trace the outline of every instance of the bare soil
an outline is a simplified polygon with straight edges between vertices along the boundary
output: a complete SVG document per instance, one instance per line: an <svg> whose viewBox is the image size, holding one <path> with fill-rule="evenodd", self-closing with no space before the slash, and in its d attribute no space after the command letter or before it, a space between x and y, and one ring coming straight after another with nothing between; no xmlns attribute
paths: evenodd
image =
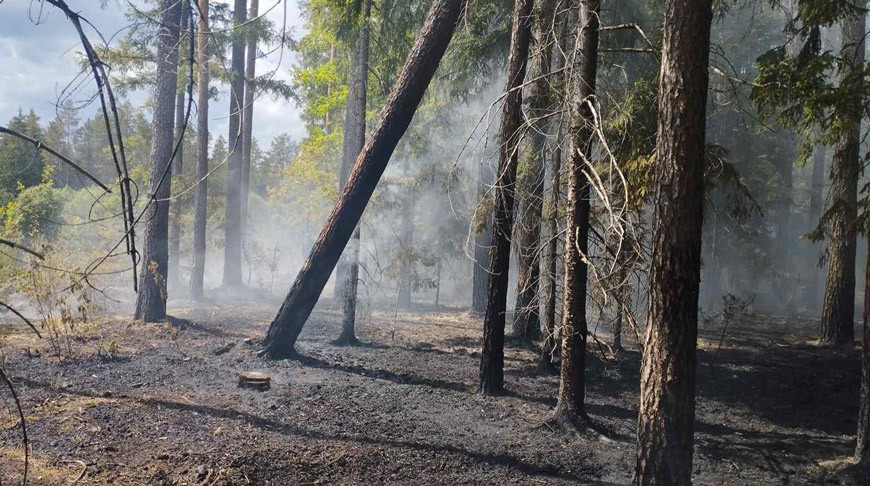
<svg viewBox="0 0 870 486"><path fill-rule="evenodd" d="M482 319L459 310L425 310L414 314L375 310L360 320L358 334L364 346L338 347L330 344L340 331L339 313L327 304L317 308L299 340L300 360L269 361L257 356L257 341L263 336L277 305L233 303L206 308L179 301L170 307L171 323L147 324L109 315L75 329L70 352L62 360L52 355L49 339L37 340L27 328L11 320L2 339L6 370L20 396L32 450L29 484L203 485L406 484L566 484L627 485L633 466L640 355L635 348L605 361L596 347L588 374L588 410L598 430L569 431L549 423L559 377L536 372L536 351L510 347L506 360L507 397L479 397L475 393ZM695 485L847 484L854 443L860 365L857 351L819 348L810 342L816 326L812 320L754 315L737 324L707 323L702 330L699 355L695 466ZM8 410L0 431L0 472L9 484L24 456L7 392L1 405ZM238 372L259 371L272 378L267 392L237 387Z"/></svg>

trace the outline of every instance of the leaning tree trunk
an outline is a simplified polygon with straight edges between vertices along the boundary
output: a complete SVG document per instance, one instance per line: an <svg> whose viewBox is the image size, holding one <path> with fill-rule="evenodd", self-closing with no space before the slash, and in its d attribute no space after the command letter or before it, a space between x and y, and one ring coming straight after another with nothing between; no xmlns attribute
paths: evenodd
<svg viewBox="0 0 870 486"><path fill-rule="evenodd" d="M170 239L169 248L169 278L175 288L179 286L181 281L180 274L180 234L181 204L180 200L172 200L171 205L173 215L169 235ZM177 89L176 98L175 138L178 145L172 164L172 173L175 178L180 177L183 172L183 157L184 147L182 138L185 130L186 101L185 88ZM187 2L182 2L181 25L181 36L186 31L189 18L189 6ZM182 62L185 46L179 42L178 51L178 59ZM193 42L192 37L188 42Z"/></svg>
<svg viewBox="0 0 870 486"><path fill-rule="evenodd" d="M146 224L142 262L134 319L141 319L147 322L160 322L166 318L166 279L168 267L168 250L169 198L171 186L170 164L172 159L175 98L177 83L178 45L181 4L174 0L161 0L160 7L161 14L160 19L161 24L156 37L157 47L156 85L154 95L153 125L155 130L151 154L151 167L149 191L152 196L148 202L147 215L143 220Z"/></svg>
<svg viewBox="0 0 870 486"><path fill-rule="evenodd" d="M465 4L465 0L436 0L433 5L403 68L381 113L376 127L357 160L339 199L270 327L265 340L263 352L273 358L293 357L295 342L361 217L374 190L396 146L408 127L427 87L452 37Z"/></svg>
<svg viewBox="0 0 870 486"><path fill-rule="evenodd" d="M549 129L552 125L549 115L552 110L549 73L551 64L553 17L555 6L555 0L540 0L534 11L532 32L535 47L530 68L530 78L534 81L530 87L529 100L529 115L531 119L531 141L528 154L524 159L525 169L519 181L517 237L517 258L518 278L512 336L528 345L540 336L539 286L540 282L540 242L542 211L544 194L545 154Z"/></svg>
<svg viewBox="0 0 870 486"><path fill-rule="evenodd" d="M808 220L808 232L813 231L821 218L824 186L824 181L826 150L823 145L818 145L815 149L813 157L813 166L811 184L810 204ZM815 263L818 258L811 242L809 245L807 258L814 264L809 266L805 299L804 300L808 309L814 311L819 310L819 289L820 273Z"/></svg>
<svg viewBox="0 0 870 486"><path fill-rule="evenodd" d="M474 265L472 279L472 311L476 313L484 313L486 304L486 296L490 274L489 270L490 256L490 248L492 244L491 212L486 212L482 217L482 222L475 221L474 256ZM483 207L491 180L484 160L480 161L479 167L477 199L479 212ZM476 219L481 217L481 213L475 212Z"/></svg>
<svg viewBox="0 0 870 486"><path fill-rule="evenodd" d="M695 404L696 353L704 191L703 183L710 32L712 15L711 0L666 0L664 7L663 47L658 95L658 123L655 169L655 187L652 244L649 279L649 303L640 382L640 402L637 433L637 458L633 485L691 485Z"/></svg>
<svg viewBox="0 0 870 486"><path fill-rule="evenodd" d="M490 273L483 329L483 346L480 362L478 393L484 395L495 395L503 393L504 335L511 239L514 216L515 187L518 157L517 152L521 136L522 116L522 86L525 76L528 53L531 36L531 22L532 0L516 0L513 16L511 43L508 61L507 78L499 138L499 163L495 189L492 236L492 247L490 251Z"/></svg>
<svg viewBox="0 0 870 486"><path fill-rule="evenodd" d="M870 484L870 245L868 245L868 259L865 274L865 284L862 346L862 368L856 451L855 455L858 464L859 484Z"/></svg>
<svg viewBox="0 0 870 486"><path fill-rule="evenodd" d="M859 149L861 136L860 129L862 111L860 106L849 106L839 116L842 125L836 144L831 173L831 201L829 231L828 270L823 302L820 331L820 343L831 345L849 344L854 340L855 278L857 236L856 230L858 181L861 165ZM865 61L865 15L862 11L844 20L843 26L841 55L849 66L858 66Z"/></svg>
<svg viewBox="0 0 870 486"><path fill-rule="evenodd" d="M576 85L571 87L570 111L571 129L571 141L567 163L569 189L567 203L566 237L564 263L564 270L560 383L556 408L554 414L556 418L576 424L586 419L585 402L585 372L587 329L587 269L588 239L590 223L590 163L591 149L595 135L595 116L596 84L599 46L600 0L582 0L577 45L580 57L579 72L576 76Z"/></svg>
<svg viewBox="0 0 870 486"><path fill-rule="evenodd" d="M197 35L197 63L198 67L197 102L197 150L196 183L194 198L194 216L193 247L194 261L191 274L190 287L191 297L195 300L200 300L204 297L203 286L206 252L207 193L208 153L209 146L208 107L209 73L207 64L208 58L209 0L199 0L199 17Z"/></svg>
<svg viewBox="0 0 870 486"><path fill-rule="evenodd" d="M371 3L367 1L364 8L364 15L358 36L356 49L352 56L349 80L349 90L345 116L343 156L340 185L344 187L353 164L362 150L365 143L367 93L367 80L369 49L368 17ZM340 290L343 314L341 334L336 342L340 344L352 345L358 343L355 333L355 316L359 271L360 229L358 224L353 233L349 244L342 256L345 272L336 272L338 281L336 285Z"/></svg>
<svg viewBox="0 0 870 486"><path fill-rule="evenodd" d="M253 107L255 99L256 83L257 37L256 28L248 35L246 56L245 85L242 132L242 162L240 216L243 238L245 233L249 198L251 165L252 159ZM249 19L256 19L258 15L258 6L259 0L250 0Z"/></svg>
<svg viewBox="0 0 870 486"><path fill-rule="evenodd" d="M244 98L245 72L245 39L240 33L246 18L246 0L235 0L233 16L234 34L232 42L232 56L230 76L229 148L230 152L226 182L225 235L223 285L229 288L240 287L242 283L241 266L241 192L243 156L242 103Z"/></svg>

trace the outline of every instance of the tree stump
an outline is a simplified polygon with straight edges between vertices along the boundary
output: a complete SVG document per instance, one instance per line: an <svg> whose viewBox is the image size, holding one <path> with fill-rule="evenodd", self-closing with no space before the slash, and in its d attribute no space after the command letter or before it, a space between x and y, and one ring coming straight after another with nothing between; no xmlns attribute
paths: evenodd
<svg viewBox="0 0 870 486"><path fill-rule="evenodd" d="M257 372L240 372L238 375L238 386L241 388L249 388L261 391L269 390L271 385L269 376L263 373Z"/></svg>

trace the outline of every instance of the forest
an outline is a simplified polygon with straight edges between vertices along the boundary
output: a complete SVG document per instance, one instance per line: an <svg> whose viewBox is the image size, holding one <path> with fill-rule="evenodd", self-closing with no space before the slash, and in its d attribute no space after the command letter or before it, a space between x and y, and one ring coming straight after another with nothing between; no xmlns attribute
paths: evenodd
<svg viewBox="0 0 870 486"><path fill-rule="evenodd" d="M495 485L870 485L870 177L864 173L870 158L870 67L865 0L2 0L0 4L0 243L0 485Z"/></svg>

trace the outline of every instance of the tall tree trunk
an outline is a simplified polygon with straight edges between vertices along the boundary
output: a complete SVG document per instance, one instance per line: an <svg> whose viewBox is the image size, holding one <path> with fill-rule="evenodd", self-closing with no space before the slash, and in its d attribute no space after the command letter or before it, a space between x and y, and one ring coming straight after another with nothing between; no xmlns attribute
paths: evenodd
<svg viewBox="0 0 870 486"><path fill-rule="evenodd" d="M241 265L242 252L241 247L241 190L243 166L243 156L242 103L244 99L245 75L245 40L240 32L246 19L246 0L235 0L233 16L234 34L232 42L232 52L230 88L229 134L228 143L230 152L226 182L225 232L225 244L223 278L223 286L230 288L236 288L242 286Z"/></svg>
<svg viewBox="0 0 870 486"><path fill-rule="evenodd" d="M250 178L252 158L253 108L255 100L256 88L257 32L252 32L248 37L247 51L246 55L245 86L242 131L243 132L242 143L243 150L241 182L241 216L242 238L245 234L250 187ZM250 0L249 14L248 18L253 20L258 17L258 6L259 0ZM249 27L253 27L252 23Z"/></svg>
<svg viewBox="0 0 870 486"><path fill-rule="evenodd" d="M556 349L557 342L556 337L556 311L558 246L558 213L560 189L561 151L557 149L551 164L551 176L552 180L547 220L548 229L547 234L547 250L545 256L545 291L543 320L543 339L541 345L539 368L550 371L553 367L553 354Z"/></svg>
<svg viewBox="0 0 870 486"><path fill-rule="evenodd" d="M537 79L531 86L529 96L529 114L531 121L529 153L524 159L526 165L519 183L519 201L517 230L518 248L517 262L518 274L515 309L512 335L527 345L540 336L539 286L540 280L540 241L546 155L547 136L552 125L549 115L552 110L552 99L548 75L550 71L553 34L553 16L555 8L555 0L538 0L533 17L532 34L535 46L530 69L530 79Z"/></svg>
<svg viewBox="0 0 870 486"><path fill-rule="evenodd" d="M567 169L569 187L567 212L563 296L560 384L555 412L555 417L577 424L579 419L585 419L585 372L587 329L587 266L585 259L588 253L588 239L590 220L589 160L595 135L594 116L599 43L600 13L600 0L582 0L577 45L580 61L570 100L571 140Z"/></svg>
<svg viewBox="0 0 870 486"><path fill-rule="evenodd" d="M704 192L703 182L710 32L712 13L710 0L687 2L683 0L666 0L664 7L663 47L658 95L658 123L655 168L655 187L652 244L649 280L649 304L641 373L641 384L637 436L637 458L633 485L691 485L693 446L698 308Z"/></svg>
<svg viewBox="0 0 870 486"><path fill-rule="evenodd" d="M157 48L156 85L154 95L153 125L155 132L151 154L151 167L149 193L153 195L149 202L148 215L142 220L146 222L142 263L134 317L149 322L160 322L166 318L166 279L168 267L168 250L169 198L171 186L170 164L172 159L175 98L177 83L179 26L181 13L181 3L175 0L160 0L160 27L156 36Z"/></svg>
<svg viewBox="0 0 870 486"><path fill-rule="evenodd" d="M825 175L826 150L825 146L820 144L814 149L809 213L808 217L807 232L813 231L820 220L822 212ZM808 309L814 311L819 310L819 285L821 276L816 264L818 259L817 252L811 243L808 249L809 268L806 291L805 300Z"/></svg>
<svg viewBox="0 0 870 486"><path fill-rule="evenodd" d="M200 300L204 297L203 286L206 252L207 192L207 182L209 146L208 109L209 72L207 64L208 60L209 0L199 0L199 16L197 34L197 64L198 68L197 101L197 149L196 186L194 196L194 220L193 243L194 262L191 274L190 287L191 297L195 300Z"/></svg>
<svg viewBox="0 0 870 486"><path fill-rule="evenodd" d="M870 484L870 245L868 245L868 259L865 274L865 285L864 302L862 348L862 368L856 449L856 459L858 464L859 484Z"/></svg>
<svg viewBox="0 0 870 486"><path fill-rule="evenodd" d="M857 215L857 189L861 166L859 150L860 140L861 107L851 107L839 115L839 122L843 124L836 143L831 172L831 196L832 204L829 230L828 271L823 302L820 331L820 343L831 345L849 344L854 340L855 280L857 233L856 229ZM841 55L849 66L857 66L865 61L865 17L863 10L843 20ZM857 3L863 8L864 1Z"/></svg>
<svg viewBox="0 0 870 486"><path fill-rule="evenodd" d="M492 234L491 213L487 212L483 217L483 222L477 230L474 241L474 262L472 286L472 311L476 313L483 313L485 309L487 292L490 275L489 269L490 257L490 250L492 243ZM488 189L491 183L490 173L486 168L485 161L481 160L479 166L477 199L479 212L485 200Z"/></svg>
<svg viewBox="0 0 870 486"><path fill-rule="evenodd" d="M371 5L371 1L366 1L364 7L364 15L358 36L356 49L352 56L351 62L348 99L346 107L342 167L340 175L340 188L344 187L353 164L362 150L365 143L368 63L369 53L369 38L368 21ZM337 281L336 287L340 289L340 297L342 301L343 318L342 331L336 343L343 344L354 344L358 343L355 333L355 314L359 273L360 229L358 224L339 264L344 266L345 271L336 271Z"/></svg>
<svg viewBox="0 0 870 486"><path fill-rule="evenodd" d="M182 203L178 200L173 200L171 204L173 216L169 235L170 239L169 248L169 278L175 288L179 288L181 280L180 275L180 224ZM177 90L176 97L175 139L178 146L172 165L172 173L175 178L183 174L183 160L184 146L182 138L184 131L186 108L186 90L182 87ZM181 24L181 36L187 30L189 17L189 5L187 1L182 1ZM184 62L185 46L179 41L178 50L178 57L180 62ZM193 42L191 37L188 42Z"/></svg>
<svg viewBox="0 0 870 486"><path fill-rule="evenodd" d="M532 0L515 0L510 50L507 68L507 78L499 137L499 164L495 189L492 237L493 245L490 251L490 273L483 329L483 346L480 363L478 393L484 395L495 395L503 393L504 334L509 272L511 237L514 215L515 186L518 156L517 151L522 132L522 93L521 86L525 77L531 33Z"/></svg>
<svg viewBox="0 0 870 486"><path fill-rule="evenodd" d="M273 358L293 357L295 342L360 219L381 176L397 144L407 129L452 37L465 4L465 0L435 0L405 64L381 113L375 128L356 162L339 199L270 327L265 340L263 352Z"/></svg>

